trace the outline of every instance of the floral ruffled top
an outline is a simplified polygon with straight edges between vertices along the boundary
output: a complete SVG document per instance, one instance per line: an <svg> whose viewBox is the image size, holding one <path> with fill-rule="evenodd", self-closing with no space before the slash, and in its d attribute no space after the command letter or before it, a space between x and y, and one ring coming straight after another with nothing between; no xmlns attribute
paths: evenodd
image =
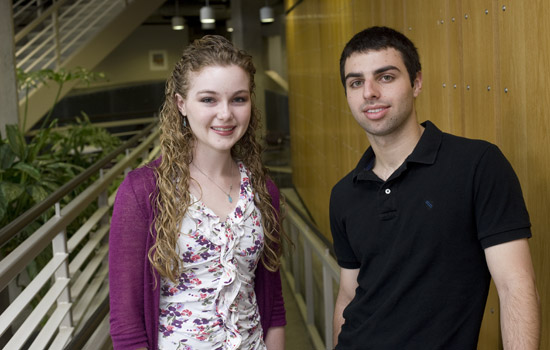
<svg viewBox="0 0 550 350"><path fill-rule="evenodd" d="M224 222L199 200L190 206L182 224L178 245L184 267L177 284L173 284L169 279L161 278L160 314L159 325L159 349L176 349L180 350L201 349L265 349L259 313L254 292L254 275L263 247L264 239L260 213L254 203L254 195L247 169L240 161L238 165L241 176L240 195L235 209Z"/></svg>

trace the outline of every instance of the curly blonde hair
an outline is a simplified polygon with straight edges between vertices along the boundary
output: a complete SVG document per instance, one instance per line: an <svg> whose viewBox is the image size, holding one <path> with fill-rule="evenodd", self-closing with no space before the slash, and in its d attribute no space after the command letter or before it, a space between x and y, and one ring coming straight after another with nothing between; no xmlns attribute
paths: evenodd
<svg viewBox="0 0 550 350"><path fill-rule="evenodd" d="M182 271L181 259L176 250L179 229L183 218L191 202L189 190L190 175L189 166L193 159L193 148L195 137L190 127L184 124L183 117L177 107L175 94L180 94L185 100L190 86L190 74L211 66L226 66L235 65L243 69L249 75L249 86L252 96L255 88L254 75L256 71L251 56L236 48L224 36L208 35L195 41L186 48L166 83L165 90L165 99L160 116L160 144L162 156L160 164L156 169L157 194L152 198L155 209L154 228L156 232L156 242L148 252L150 262L160 275L175 282ZM231 156L242 161L250 172L251 183L255 192L255 204L261 212L265 239L265 244L261 257L262 264L272 272L278 269L282 252L281 237L285 236L280 221L280 217L273 207L266 183L268 176L261 160L262 147L256 139L256 133L260 127L259 114L252 99L251 117L248 128L242 138L231 149Z"/></svg>

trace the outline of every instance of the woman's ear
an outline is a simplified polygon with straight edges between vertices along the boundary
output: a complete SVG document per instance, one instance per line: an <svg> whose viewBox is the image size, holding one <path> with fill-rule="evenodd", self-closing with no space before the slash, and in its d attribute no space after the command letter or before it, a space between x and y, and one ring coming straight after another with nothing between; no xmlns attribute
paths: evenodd
<svg viewBox="0 0 550 350"><path fill-rule="evenodd" d="M182 96L178 93L175 94L176 104L178 109L183 116L185 116L187 115L185 105L185 101Z"/></svg>

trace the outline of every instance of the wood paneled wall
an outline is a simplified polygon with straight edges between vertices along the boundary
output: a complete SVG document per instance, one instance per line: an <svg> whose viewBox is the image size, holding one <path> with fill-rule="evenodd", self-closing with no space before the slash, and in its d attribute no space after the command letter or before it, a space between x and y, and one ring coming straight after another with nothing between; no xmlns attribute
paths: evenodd
<svg viewBox="0 0 550 350"><path fill-rule="evenodd" d="M303 0L286 16L287 49L293 178L297 190L323 233L330 239L328 212L330 190L336 182L353 168L368 145L364 132L355 122L349 110L339 78L339 57L346 42L357 32L371 25L385 25L400 30L413 40L419 51L423 68L423 90L416 104L419 121L432 120L444 131L472 138L481 138L497 144L508 158L519 176L532 223L533 237L530 241L543 308L543 336L541 349L550 349L550 236L550 193L548 183L550 176L550 42L550 1L544 0L492 0ZM489 300L479 348L494 349L498 347L498 301L493 292ZM286 0L287 10L299 0Z"/></svg>

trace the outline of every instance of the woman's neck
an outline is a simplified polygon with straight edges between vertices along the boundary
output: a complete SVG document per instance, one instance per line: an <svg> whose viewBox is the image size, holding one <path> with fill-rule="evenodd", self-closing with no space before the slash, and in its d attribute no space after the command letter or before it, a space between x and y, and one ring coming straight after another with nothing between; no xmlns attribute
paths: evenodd
<svg viewBox="0 0 550 350"><path fill-rule="evenodd" d="M199 154L196 152L193 157L192 165L194 165L204 172L211 176L219 177L230 176L234 173L235 162L232 157L230 152L212 152L208 154L203 153Z"/></svg>

